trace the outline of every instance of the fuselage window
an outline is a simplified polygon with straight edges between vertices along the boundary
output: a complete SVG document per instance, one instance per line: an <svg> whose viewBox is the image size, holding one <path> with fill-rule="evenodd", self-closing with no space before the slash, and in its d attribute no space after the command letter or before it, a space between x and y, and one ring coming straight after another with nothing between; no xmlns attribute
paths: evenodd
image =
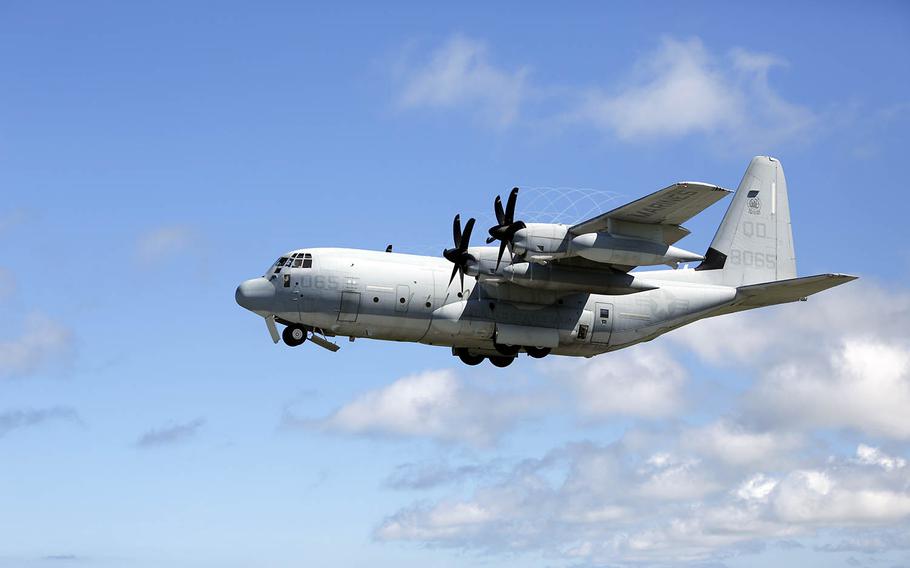
<svg viewBox="0 0 910 568"><path fill-rule="evenodd" d="M603 318L609 318L609 309L603 308L601 309L600 310L600 317Z"/></svg>

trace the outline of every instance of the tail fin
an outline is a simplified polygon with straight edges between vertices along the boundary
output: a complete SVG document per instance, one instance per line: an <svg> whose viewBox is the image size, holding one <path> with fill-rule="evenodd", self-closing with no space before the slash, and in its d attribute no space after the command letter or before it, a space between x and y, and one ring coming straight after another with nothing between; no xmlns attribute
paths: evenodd
<svg viewBox="0 0 910 568"><path fill-rule="evenodd" d="M738 286L796 278L796 263L792 235L786 182L781 164L776 158L757 156L751 161L703 261L695 270L720 270L724 285Z"/></svg>

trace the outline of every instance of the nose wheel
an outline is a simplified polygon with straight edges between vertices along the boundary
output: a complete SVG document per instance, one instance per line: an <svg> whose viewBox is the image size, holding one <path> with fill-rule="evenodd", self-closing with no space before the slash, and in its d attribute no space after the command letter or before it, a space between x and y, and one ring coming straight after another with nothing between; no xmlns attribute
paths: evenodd
<svg viewBox="0 0 910 568"><path fill-rule="evenodd" d="M290 325L285 328L282 333L282 338L285 344L292 347L298 346L304 343L307 338L307 332L302 326L296 325Z"/></svg>

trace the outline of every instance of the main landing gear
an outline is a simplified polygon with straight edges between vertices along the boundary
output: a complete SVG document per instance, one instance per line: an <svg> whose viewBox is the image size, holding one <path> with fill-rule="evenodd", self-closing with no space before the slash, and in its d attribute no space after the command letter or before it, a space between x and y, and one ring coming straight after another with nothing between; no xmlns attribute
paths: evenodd
<svg viewBox="0 0 910 568"><path fill-rule="evenodd" d="M307 338L307 332L301 325L289 325L282 331L282 338L285 344L292 347L298 346L304 343Z"/></svg>
<svg viewBox="0 0 910 568"><path fill-rule="evenodd" d="M461 351L458 355L462 362L470 366L475 366L483 362L483 360L486 358L481 355L475 355L471 354L466 351Z"/></svg>
<svg viewBox="0 0 910 568"><path fill-rule="evenodd" d="M522 347L497 344L494 345L498 354L484 355L471 353L467 348L457 348L453 349L453 354L459 357L460 360L467 365L474 366L479 365L485 359L489 359L490 363L497 367L502 368L509 366L515 360L522 349L531 357L539 359L546 356L551 352L551 348L535 347Z"/></svg>
<svg viewBox="0 0 910 568"><path fill-rule="evenodd" d="M544 347L543 348L537 347L525 347L525 351L530 357L539 359L545 357L550 353L551 349Z"/></svg>

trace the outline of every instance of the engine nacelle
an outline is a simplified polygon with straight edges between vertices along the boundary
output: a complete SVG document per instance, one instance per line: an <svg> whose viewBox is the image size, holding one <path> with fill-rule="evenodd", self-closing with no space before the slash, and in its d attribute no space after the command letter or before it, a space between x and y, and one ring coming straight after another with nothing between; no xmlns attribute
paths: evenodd
<svg viewBox="0 0 910 568"><path fill-rule="evenodd" d="M662 265L660 264L675 265L681 262L695 262L703 260L704 256L660 242L642 239L616 236L606 232L585 234L573 237L568 250L581 257L597 262L635 266Z"/></svg>
<svg viewBox="0 0 910 568"><path fill-rule="evenodd" d="M581 291L615 295L626 294L655 289L657 287L632 274L615 273L549 264L544 265L530 262L518 262L504 267L500 270L507 281L523 287L561 292L572 292Z"/></svg>
<svg viewBox="0 0 910 568"><path fill-rule="evenodd" d="M568 249L571 237L568 231L569 226L562 224L534 223L527 223L525 227L516 232L512 242L515 252L531 260L543 261L571 256Z"/></svg>

